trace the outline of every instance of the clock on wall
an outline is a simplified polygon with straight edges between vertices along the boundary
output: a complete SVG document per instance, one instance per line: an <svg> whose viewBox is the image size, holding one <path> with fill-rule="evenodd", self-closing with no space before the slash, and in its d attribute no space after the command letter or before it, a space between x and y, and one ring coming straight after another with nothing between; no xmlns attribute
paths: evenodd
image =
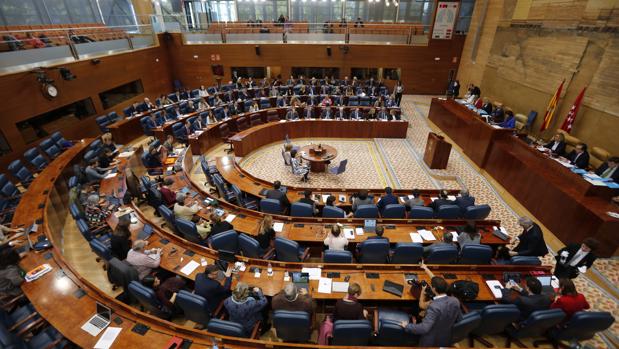
<svg viewBox="0 0 619 349"><path fill-rule="evenodd" d="M42 85L42 92L45 97L49 99L52 99L58 96L58 90L56 86L54 84L50 83L45 83L43 84Z"/></svg>

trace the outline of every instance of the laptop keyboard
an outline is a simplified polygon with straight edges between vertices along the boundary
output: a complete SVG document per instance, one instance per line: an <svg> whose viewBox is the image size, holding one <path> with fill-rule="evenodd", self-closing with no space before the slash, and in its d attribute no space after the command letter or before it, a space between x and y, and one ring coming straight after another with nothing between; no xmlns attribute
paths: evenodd
<svg viewBox="0 0 619 349"><path fill-rule="evenodd" d="M95 317L91 319L90 323L94 326L101 329L107 326L108 322L99 317Z"/></svg>

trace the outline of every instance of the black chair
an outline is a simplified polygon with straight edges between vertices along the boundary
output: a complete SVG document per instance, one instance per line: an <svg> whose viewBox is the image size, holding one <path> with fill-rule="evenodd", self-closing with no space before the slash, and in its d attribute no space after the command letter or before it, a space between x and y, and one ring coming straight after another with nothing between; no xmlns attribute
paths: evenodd
<svg viewBox="0 0 619 349"><path fill-rule="evenodd" d="M139 275L137 271L134 267L130 265L126 262L113 257L109 262L107 273L108 280L112 283L114 291L117 287L121 287L126 293L130 282L139 280Z"/></svg>
<svg viewBox="0 0 619 349"><path fill-rule="evenodd" d="M294 342L301 343L309 341L312 331L311 317L309 313L302 311L297 311L275 310L273 313L273 325L276 330L277 337L286 342Z"/></svg>
<svg viewBox="0 0 619 349"><path fill-rule="evenodd" d="M334 322L333 331L332 345L355 346L365 346L369 344L372 332L372 326L368 320L338 320Z"/></svg>
<svg viewBox="0 0 619 349"><path fill-rule="evenodd" d="M518 345L523 346L519 339L526 338L536 338L544 336L546 332L562 322L566 315L561 309L550 309L548 310L541 310L532 312L528 318L522 322L506 329L507 335L506 347L510 347L512 342L514 342Z"/></svg>
<svg viewBox="0 0 619 349"><path fill-rule="evenodd" d="M615 320L611 313L607 312L580 311L574 314L568 322L558 328L549 331L548 338L555 348L563 341L576 342L593 338L596 333L606 330L613 324ZM533 345L543 343L543 341L536 341Z"/></svg>
<svg viewBox="0 0 619 349"><path fill-rule="evenodd" d="M481 322L475 330L471 331L471 335L469 338L469 346L473 348L474 340L476 340L488 347L492 347L492 344L483 338L484 335L495 335L504 333L507 327L520 319L520 312L516 305L512 304L495 304L484 307L480 312L481 318Z"/></svg>
<svg viewBox="0 0 619 349"><path fill-rule="evenodd" d="M451 341L452 345L457 343L469 337L470 332L474 330L478 327L481 322L481 317L479 312L471 312L464 315L461 320L454 324L452 328Z"/></svg>
<svg viewBox="0 0 619 349"><path fill-rule="evenodd" d="M232 134L230 130L228 125L224 123L224 124L220 125L219 128L220 137L225 144L229 144L229 148L225 150L228 154L234 151L233 146L233 144L230 138Z"/></svg>
<svg viewBox="0 0 619 349"><path fill-rule="evenodd" d="M417 337L406 332L404 328L400 324L404 321L410 321L410 316L405 312L399 310L385 309L379 309L375 311L374 319L376 335L375 340L375 344L382 346L413 346L417 344Z"/></svg>

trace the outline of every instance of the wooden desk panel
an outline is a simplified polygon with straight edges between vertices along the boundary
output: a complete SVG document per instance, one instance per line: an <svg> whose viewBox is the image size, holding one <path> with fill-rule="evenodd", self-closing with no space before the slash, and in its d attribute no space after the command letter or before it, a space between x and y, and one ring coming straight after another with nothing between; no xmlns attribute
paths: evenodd
<svg viewBox="0 0 619 349"><path fill-rule="evenodd" d="M112 135L115 142L119 144L127 144L144 135L144 132L140 123L140 118L150 114L147 112L139 116L135 116L131 118L126 118L118 121L112 124L107 127Z"/></svg>

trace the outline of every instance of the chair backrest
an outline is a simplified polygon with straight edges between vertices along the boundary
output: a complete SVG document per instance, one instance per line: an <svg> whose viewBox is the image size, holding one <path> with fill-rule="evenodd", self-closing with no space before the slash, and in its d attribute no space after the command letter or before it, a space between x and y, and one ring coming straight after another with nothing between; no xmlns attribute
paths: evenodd
<svg viewBox="0 0 619 349"><path fill-rule="evenodd" d="M343 218L347 215L346 214L344 210L338 207L332 206L325 206L323 209L322 216L326 218Z"/></svg>
<svg viewBox="0 0 619 349"><path fill-rule="evenodd" d="M534 256L513 256L510 260L510 264L517 265L541 265L541 261L538 257Z"/></svg>
<svg viewBox="0 0 619 349"><path fill-rule="evenodd" d="M398 310L379 308L378 313L378 319L376 319L377 325L377 333L374 344L382 346L413 346L416 339L414 335L407 333L401 325L401 321L409 321L409 315L405 312Z"/></svg>
<svg viewBox="0 0 619 349"><path fill-rule="evenodd" d="M275 237L275 248L277 260L281 261L292 262L301 262L300 253L300 248L299 244L295 241L279 237Z"/></svg>
<svg viewBox="0 0 619 349"><path fill-rule="evenodd" d="M248 337L244 331L242 325L231 321L223 320L214 318L210 320L207 327L207 331L213 333L226 336L237 337Z"/></svg>
<svg viewBox="0 0 619 349"><path fill-rule="evenodd" d="M180 218L176 218L176 227L179 233L187 240L191 242L197 243L201 243L201 238L197 231L196 223Z"/></svg>
<svg viewBox="0 0 619 349"><path fill-rule="evenodd" d="M429 246L430 250L428 256L423 260L427 264L449 264L453 262L457 259L458 255L458 248L454 245L449 245L438 244Z"/></svg>
<svg viewBox="0 0 619 349"><path fill-rule="evenodd" d="M307 342L310 338L312 331L311 317L309 313L302 311L275 310L273 313L273 324L276 330L277 336L280 339L286 342Z"/></svg>
<svg viewBox="0 0 619 349"><path fill-rule="evenodd" d="M423 245L419 243L406 242L396 243L396 245L390 262L393 264L418 264L423 256Z"/></svg>
<svg viewBox="0 0 619 349"><path fill-rule="evenodd" d="M528 318L525 321L521 322L519 327L516 331L511 333L512 337L519 338L542 337L547 331L562 322L566 315L561 309L550 309L546 310L540 310L532 312Z"/></svg>
<svg viewBox="0 0 619 349"><path fill-rule="evenodd" d="M38 150L35 148L31 148L24 152L24 158L29 162L33 162L31 161L40 154Z"/></svg>
<svg viewBox="0 0 619 349"><path fill-rule="evenodd" d="M238 237L238 242L240 250L243 256L251 258L261 258L262 250L260 246L258 241L252 237L242 233Z"/></svg>
<svg viewBox="0 0 619 349"><path fill-rule="evenodd" d="M536 118L538 113L536 111L532 110L531 110L528 115L527 119L526 128L530 128L533 124Z"/></svg>
<svg viewBox="0 0 619 349"><path fill-rule="evenodd" d="M96 239L93 239L88 242L91 248L91 249L94 253L102 259L107 262L108 261L112 258L110 249L107 247L100 241Z"/></svg>
<svg viewBox="0 0 619 349"><path fill-rule="evenodd" d="M174 214L168 207L164 205L160 205L157 209L159 213L164 219L169 228L176 232L176 222Z"/></svg>
<svg viewBox="0 0 619 349"><path fill-rule="evenodd" d="M14 176L20 180L24 186L27 186L34 178L32 174L23 164L20 159L18 159L13 161L9 164L8 169Z"/></svg>
<svg viewBox="0 0 619 349"><path fill-rule="evenodd" d="M60 154L62 152L60 148L55 144L51 138L47 138L39 144L39 146L50 158L54 158Z"/></svg>
<svg viewBox="0 0 619 349"><path fill-rule="evenodd" d="M218 129L219 129L220 136L221 138L225 138L229 137L230 133L230 130L227 124L223 123L225 124L221 124Z"/></svg>
<svg viewBox="0 0 619 349"><path fill-rule="evenodd" d="M481 316L479 312L469 312L463 316L461 320L453 325L451 332L451 341L452 345L461 341L467 338L471 332L476 329L480 325L481 321Z"/></svg>
<svg viewBox="0 0 619 349"><path fill-rule="evenodd" d="M294 217L312 217L313 215L313 209L312 205L306 203L296 202L291 204L290 215Z"/></svg>
<svg viewBox="0 0 619 349"><path fill-rule="evenodd" d="M140 304L146 311L155 313L159 312L161 308L161 304L156 296L154 290L143 285L138 281L131 281L128 286L129 292Z"/></svg>
<svg viewBox="0 0 619 349"><path fill-rule="evenodd" d="M437 209L436 214L436 218L443 219L456 219L460 217L461 213L460 207L456 205L442 205Z"/></svg>
<svg viewBox="0 0 619 349"><path fill-rule="evenodd" d="M481 312L481 322L477 328L472 331L473 334L482 335L490 335L502 333L508 325L518 320L520 316L520 312L517 306L513 304L492 304L492 305L485 306Z"/></svg>
<svg viewBox="0 0 619 349"><path fill-rule="evenodd" d="M108 117L107 119L107 115L101 115L103 116L98 116L95 120L100 129L102 133L108 132L108 128L107 127L110 123Z"/></svg>
<svg viewBox="0 0 619 349"><path fill-rule="evenodd" d="M178 122L180 123L173 124L172 127L172 132L175 138L185 139L187 137L187 133L183 123Z"/></svg>
<svg viewBox="0 0 619 349"><path fill-rule="evenodd" d="M267 112L267 122L279 121L280 119L277 111L272 110Z"/></svg>
<svg viewBox="0 0 619 349"><path fill-rule="evenodd" d="M250 116L250 124L252 127L258 125L262 124L263 123L261 118L260 114L253 114L251 115Z"/></svg>
<svg viewBox="0 0 619 349"><path fill-rule="evenodd" d="M432 207L420 206L413 206L410 211L409 214L409 218L414 219L430 219L434 218L434 211Z"/></svg>
<svg viewBox="0 0 619 349"><path fill-rule="evenodd" d="M388 262L389 255L390 249L389 251L390 243L385 239L368 239L359 245L359 251L361 255L359 259L359 263L375 263L382 264Z"/></svg>
<svg viewBox="0 0 619 349"><path fill-rule="evenodd" d="M359 205L354 213L354 217L357 218L378 218L378 209L376 205L370 204L366 205Z"/></svg>
<svg viewBox="0 0 619 349"><path fill-rule="evenodd" d="M490 246L481 244L468 244L462 247L459 262L461 264L490 264L492 258L493 252L492 248Z"/></svg>
<svg viewBox="0 0 619 349"><path fill-rule="evenodd" d="M248 121L246 117L239 117L236 121L236 125L238 130L241 131L246 129L250 127L249 126Z"/></svg>
<svg viewBox="0 0 619 349"><path fill-rule="evenodd" d="M281 214L282 212L283 211L279 200L266 198L260 200L260 211L265 213L274 214Z"/></svg>
<svg viewBox="0 0 619 349"><path fill-rule="evenodd" d="M350 251L346 250L326 250L324 253L323 261L326 263L352 263L353 259L352 253Z"/></svg>
<svg viewBox="0 0 619 349"><path fill-rule="evenodd" d="M229 230L217 234L209 238L209 241L212 247L213 248L219 251L221 250L229 252L238 253L239 247L238 240L239 242L238 233L234 230Z"/></svg>
<svg viewBox="0 0 619 349"><path fill-rule="evenodd" d="M260 108L262 109L266 109L271 107L271 104L269 99L263 98L261 99L260 100Z"/></svg>
<svg viewBox="0 0 619 349"><path fill-rule="evenodd" d="M113 111L107 114L107 116L108 120L112 123L117 121L121 119L121 117L116 113L118 112Z"/></svg>
<svg viewBox="0 0 619 349"><path fill-rule="evenodd" d="M490 206L486 204L481 204L483 205L476 205L467 207L464 212L464 217L465 219L474 220L482 220L487 218L491 211L491 207Z"/></svg>
<svg viewBox="0 0 619 349"><path fill-rule="evenodd" d="M210 310L208 302L204 297L181 289L177 294L175 301L175 303L183 312L187 319L203 326L207 326L211 318Z"/></svg>
<svg viewBox="0 0 619 349"><path fill-rule="evenodd" d="M584 340L592 338L598 332L606 330L613 324L615 319L611 313L606 312L581 311L574 314L568 322L557 332L553 333L552 337L556 339L565 341Z"/></svg>
<svg viewBox="0 0 619 349"><path fill-rule="evenodd" d="M152 136L154 134L152 129L148 121L150 118L147 116L145 116L140 119L140 123L142 127L143 131L146 135L150 135Z"/></svg>
<svg viewBox="0 0 619 349"><path fill-rule="evenodd" d="M358 346L363 346L368 345L371 338L372 327L368 320L338 320L334 322L333 331L333 338L332 345Z"/></svg>
<svg viewBox="0 0 619 349"><path fill-rule="evenodd" d="M406 208L404 205L400 204L390 204L386 205L382 214L383 219L384 218L406 218Z"/></svg>
<svg viewBox="0 0 619 349"><path fill-rule="evenodd" d="M108 280L114 285L122 287L123 290L128 290L128 286L130 282L139 280L139 275L136 269L125 261L122 261L115 257L113 257L109 262L107 273Z"/></svg>

